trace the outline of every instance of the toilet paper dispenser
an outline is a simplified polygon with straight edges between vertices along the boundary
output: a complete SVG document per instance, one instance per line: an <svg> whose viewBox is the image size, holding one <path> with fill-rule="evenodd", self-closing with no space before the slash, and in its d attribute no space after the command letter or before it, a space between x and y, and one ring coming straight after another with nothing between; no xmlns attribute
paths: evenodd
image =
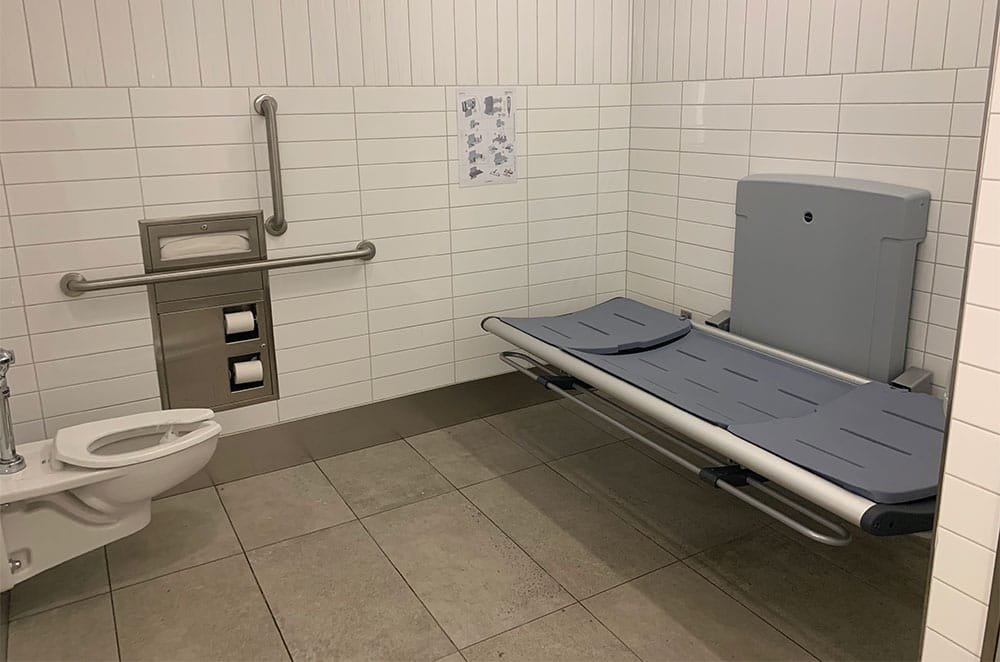
<svg viewBox="0 0 1000 662"><path fill-rule="evenodd" d="M268 259L262 211L256 211L140 221L140 239L145 269L143 274L91 280L78 273L64 274L59 284L65 295L75 297L87 292L146 285L152 314L153 340L163 408L205 407L220 410L277 399L278 389L274 349L268 272L274 269L355 260L371 260L375 254L375 245L362 240L355 249L272 259Z"/></svg>
<svg viewBox="0 0 1000 662"><path fill-rule="evenodd" d="M166 408L205 407L220 410L272 400L278 397L270 308L269 281L264 270L249 267L268 260L261 211L140 222L140 238L148 287L156 361L162 404ZM195 273L186 279L168 277Z"/></svg>

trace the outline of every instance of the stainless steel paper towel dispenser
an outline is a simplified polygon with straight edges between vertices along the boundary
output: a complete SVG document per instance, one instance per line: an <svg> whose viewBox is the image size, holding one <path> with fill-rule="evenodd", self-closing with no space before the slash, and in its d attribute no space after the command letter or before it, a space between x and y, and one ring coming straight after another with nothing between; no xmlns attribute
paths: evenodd
<svg viewBox="0 0 1000 662"><path fill-rule="evenodd" d="M203 407L221 410L277 399L278 393L268 279L265 270L244 272L159 283L148 286L154 341L162 404L166 408ZM264 260L267 256L263 217L259 211L139 221L145 271L151 273Z"/></svg>

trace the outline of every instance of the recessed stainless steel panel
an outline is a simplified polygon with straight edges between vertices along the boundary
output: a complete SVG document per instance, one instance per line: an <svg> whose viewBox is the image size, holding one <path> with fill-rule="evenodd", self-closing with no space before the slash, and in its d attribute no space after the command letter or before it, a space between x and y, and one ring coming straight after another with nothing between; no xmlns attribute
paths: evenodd
<svg viewBox="0 0 1000 662"><path fill-rule="evenodd" d="M266 281L263 272L258 272L224 275L156 284L150 287L155 291L157 302L182 301L201 297L241 292L251 293L259 291L264 288Z"/></svg>
<svg viewBox="0 0 1000 662"><path fill-rule="evenodd" d="M277 399L278 394L268 280L263 270L159 283L148 287L151 311L154 315L153 329L162 403L164 407L206 407L221 410ZM234 264L267 260L262 213L257 211L141 222L141 237L146 273L158 273L214 265ZM246 238L245 249L208 255L164 257L161 251L165 240L207 237L210 243L218 233ZM259 360L263 367L262 380L249 384L235 384L231 373L232 363L243 360ZM227 335L225 331L225 313L248 312L254 313L255 327L250 331Z"/></svg>

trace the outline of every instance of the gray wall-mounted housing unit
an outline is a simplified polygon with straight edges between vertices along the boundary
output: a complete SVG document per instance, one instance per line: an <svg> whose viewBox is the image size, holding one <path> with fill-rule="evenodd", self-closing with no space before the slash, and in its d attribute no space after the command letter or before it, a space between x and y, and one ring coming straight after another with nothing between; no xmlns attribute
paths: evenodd
<svg viewBox="0 0 1000 662"><path fill-rule="evenodd" d="M884 383L892 380L903 371L917 245L925 238L930 194L924 190L884 183L833 177L767 174L742 178L737 187L731 326L732 332Z"/></svg>

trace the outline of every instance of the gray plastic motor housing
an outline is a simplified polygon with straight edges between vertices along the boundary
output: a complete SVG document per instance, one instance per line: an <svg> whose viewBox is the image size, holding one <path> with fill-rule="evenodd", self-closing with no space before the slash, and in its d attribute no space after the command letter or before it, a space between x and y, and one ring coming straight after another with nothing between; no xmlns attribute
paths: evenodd
<svg viewBox="0 0 1000 662"><path fill-rule="evenodd" d="M930 193L924 190L878 182L821 176L771 174L749 176L739 181L737 189L731 332L882 382L889 382L904 371L906 340L917 247L926 235Z"/></svg>

